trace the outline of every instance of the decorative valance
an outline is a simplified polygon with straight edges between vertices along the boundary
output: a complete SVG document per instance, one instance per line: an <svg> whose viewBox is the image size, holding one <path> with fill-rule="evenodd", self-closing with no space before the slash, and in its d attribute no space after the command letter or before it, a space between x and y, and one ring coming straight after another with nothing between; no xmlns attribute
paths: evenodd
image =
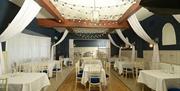
<svg viewBox="0 0 180 91"><path fill-rule="evenodd" d="M120 29L116 29L116 31L118 35L123 41L124 43L132 47L132 50L131 61L135 61L135 46L129 42L128 38L124 38L126 37L123 35L121 30ZM120 54L120 56L121 56L121 55Z"/></svg>
<svg viewBox="0 0 180 91"><path fill-rule="evenodd" d="M65 31L63 35L59 41L53 45L52 44L51 51L51 62L53 60L54 54L54 47L62 42L65 38L69 32L70 31L66 30Z"/></svg>
<svg viewBox="0 0 180 91"><path fill-rule="evenodd" d="M38 13L40 11L41 7L33 0L25 0L19 12L18 13L9 25L5 30L0 36L0 42L1 43L1 42L5 42L8 38L9 39L23 31L26 27L34 18ZM0 44L0 46L0 71L1 69L0 74L4 73L5 66L4 61L4 59L2 55L2 45Z"/></svg>
<svg viewBox="0 0 180 91"><path fill-rule="evenodd" d="M153 55L152 60L154 62L160 62L159 55L159 50L158 43L157 43L148 36L148 35L142 27L139 22L135 14L134 14L128 18L128 21L131 26L136 34L143 39L149 43L154 45L153 51Z"/></svg>

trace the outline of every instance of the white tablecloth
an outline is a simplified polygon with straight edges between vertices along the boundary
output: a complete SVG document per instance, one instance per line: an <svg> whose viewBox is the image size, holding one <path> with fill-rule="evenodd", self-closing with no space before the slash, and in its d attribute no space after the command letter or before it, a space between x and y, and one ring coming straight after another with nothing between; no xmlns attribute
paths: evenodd
<svg viewBox="0 0 180 91"><path fill-rule="evenodd" d="M42 71L41 68L42 66L47 67L48 73L48 77L52 77L53 73L53 69L55 66L56 62L54 61L41 61L37 62L34 62L24 63L20 65L23 66L25 72L37 72Z"/></svg>
<svg viewBox="0 0 180 91"><path fill-rule="evenodd" d="M91 68L91 71L97 71L97 68L101 67L103 67L101 65L97 64L87 64L84 66L83 73L82 77L81 82L84 86L88 80L88 76L89 68ZM101 71L101 79L102 85L107 85L106 77L105 70L102 68Z"/></svg>
<svg viewBox="0 0 180 91"><path fill-rule="evenodd" d="M41 91L41 89L49 85L50 85L50 83L48 77L45 73L16 73L12 74L7 74L0 76L1 77L5 78L4 77L8 78L8 91Z"/></svg>
<svg viewBox="0 0 180 91"><path fill-rule="evenodd" d="M90 59L86 60L83 60L82 67L83 69L85 65L88 64L98 64L102 66L102 64L101 60L95 59Z"/></svg>
<svg viewBox="0 0 180 91"><path fill-rule="evenodd" d="M174 74L166 73L161 70L144 70L140 71L140 74L138 78L138 82L141 83L145 84L146 85L150 88L157 91L167 91L167 88L171 88L178 87L180 88L180 74L178 73Z"/></svg>
<svg viewBox="0 0 180 91"><path fill-rule="evenodd" d="M118 61L117 64L116 64L120 75L121 74L123 73L123 67L132 68L134 67L133 63L128 61Z"/></svg>

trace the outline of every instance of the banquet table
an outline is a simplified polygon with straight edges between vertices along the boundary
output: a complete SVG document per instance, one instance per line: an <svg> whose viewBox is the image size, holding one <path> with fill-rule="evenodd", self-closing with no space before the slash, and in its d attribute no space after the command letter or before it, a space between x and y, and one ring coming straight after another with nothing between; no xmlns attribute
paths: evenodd
<svg viewBox="0 0 180 91"><path fill-rule="evenodd" d="M128 61L118 61L116 65L118 69L120 75L121 74L123 73L123 67L132 68L134 67L133 63Z"/></svg>
<svg viewBox="0 0 180 91"><path fill-rule="evenodd" d="M87 64L84 66L82 78L81 81L81 82L84 86L86 83L87 81L88 83L88 76L89 68L91 68L91 71L97 71L97 68L101 67L102 68L101 71L101 80L100 80L102 83L102 85L107 85L106 76L105 71L102 67L101 65L97 64Z"/></svg>
<svg viewBox="0 0 180 91"><path fill-rule="evenodd" d="M86 59L88 60L83 60L82 67L83 69L85 65L88 64L97 64L102 66L102 64L101 60L95 59Z"/></svg>
<svg viewBox="0 0 180 91"><path fill-rule="evenodd" d="M162 70L142 70L142 72L141 70L137 81L140 83L142 83L149 87L150 88L156 91L167 91L168 88L180 88L180 73L172 73L174 74L165 72Z"/></svg>
<svg viewBox="0 0 180 91"><path fill-rule="evenodd" d="M50 83L48 77L45 73L8 73L10 74L5 74L0 76L0 78L8 78L8 91L42 91L40 90L44 88L49 85L50 85Z"/></svg>

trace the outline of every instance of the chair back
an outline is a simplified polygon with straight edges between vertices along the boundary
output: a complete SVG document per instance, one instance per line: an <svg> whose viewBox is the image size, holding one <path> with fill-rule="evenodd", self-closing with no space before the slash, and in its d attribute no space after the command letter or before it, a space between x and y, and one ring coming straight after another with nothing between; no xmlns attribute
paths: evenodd
<svg viewBox="0 0 180 91"><path fill-rule="evenodd" d="M79 72L80 70L79 64L79 61L78 60L75 64L76 73L76 77Z"/></svg>
<svg viewBox="0 0 180 91"><path fill-rule="evenodd" d="M92 78L97 78L101 79L101 71L102 67L100 66L95 66L92 68L88 68L89 71L88 72L89 81L91 82Z"/></svg>
<svg viewBox="0 0 180 91"><path fill-rule="evenodd" d="M0 91L8 91L8 89L7 78L0 78Z"/></svg>

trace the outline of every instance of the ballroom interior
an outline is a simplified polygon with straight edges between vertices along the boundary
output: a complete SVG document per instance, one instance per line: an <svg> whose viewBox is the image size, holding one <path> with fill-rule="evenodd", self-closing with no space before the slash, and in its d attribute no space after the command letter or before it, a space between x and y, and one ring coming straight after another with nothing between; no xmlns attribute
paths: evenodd
<svg viewBox="0 0 180 91"><path fill-rule="evenodd" d="M0 81L0 91L180 91L180 0L119 0L0 0Z"/></svg>

